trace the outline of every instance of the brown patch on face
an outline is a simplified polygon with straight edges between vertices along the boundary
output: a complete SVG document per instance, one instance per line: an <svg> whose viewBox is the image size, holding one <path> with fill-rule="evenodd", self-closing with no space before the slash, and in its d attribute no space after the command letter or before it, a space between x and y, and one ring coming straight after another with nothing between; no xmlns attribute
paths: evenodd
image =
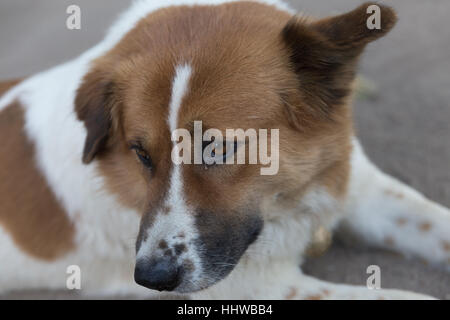
<svg viewBox="0 0 450 320"><path fill-rule="evenodd" d="M388 236L386 236L383 241L384 243L385 244L389 246L393 246L395 243L394 239L392 237Z"/></svg>
<svg viewBox="0 0 450 320"><path fill-rule="evenodd" d="M431 223L427 222L423 222L418 225L419 230L423 232L428 232L432 227Z"/></svg>
<svg viewBox="0 0 450 320"><path fill-rule="evenodd" d="M187 248L185 244L181 243L182 244L176 244L174 247L176 255L178 255L182 254L182 253L187 251Z"/></svg>
<svg viewBox="0 0 450 320"><path fill-rule="evenodd" d="M188 127L193 120L206 120L209 128L280 128L281 135L294 146L303 146L295 151L285 147L298 167L299 158L308 163L307 154L312 153L318 165L315 172L335 194L341 194L345 192L350 147L351 119L349 108L343 107L347 104L356 61L365 44L385 34L395 22L393 11L382 6L383 25L381 30L370 31L360 23L366 15L363 7L341 16L323 19L314 23L290 20L292 16L273 7L253 2L240 2L214 6L174 7L157 10L141 20L120 42L117 46L96 62L91 73L87 75L77 100L77 111L92 136L87 143L87 159L94 155L89 150L101 150L99 144L104 144L108 129L122 131L127 138L141 137L156 165L166 157L170 139L166 121L171 92L171 83L174 73L173 66L187 62L192 65L193 76L179 116L181 127ZM146 185L136 180L134 190L118 190L132 179L121 173L122 182L112 180L111 185L128 204L135 204L138 197L130 198ZM120 170L111 164L119 162L117 153L109 165L104 166L105 174L116 180ZM260 168L241 166L246 176L253 175ZM310 136L300 137L298 132L291 132L293 119L297 122L296 128ZM101 122L99 133L89 124ZM317 150L317 144L322 144L327 151ZM112 118L112 124L97 120ZM123 147L121 163L128 150ZM315 133L315 138L310 144L302 142L310 140ZM330 63L325 71L323 62ZM204 188L210 188L209 183L204 183Z"/></svg>
<svg viewBox="0 0 450 320"><path fill-rule="evenodd" d="M40 259L53 260L73 249L75 230L74 226L48 186L47 182L36 166L34 146L28 139L24 131L24 113L19 103L15 103L0 112L0 137L2 137L0 157L0 203L0 223L10 235L15 243L26 253Z"/></svg>
<svg viewBox="0 0 450 320"><path fill-rule="evenodd" d="M185 238L185 233L184 232L180 232L177 236L179 238Z"/></svg>
<svg viewBox="0 0 450 320"><path fill-rule="evenodd" d="M450 252L450 242L444 240L443 242L442 240L442 246L444 250L444 251L449 252Z"/></svg>
<svg viewBox="0 0 450 320"><path fill-rule="evenodd" d="M279 174L266 179L259 174L260 165L225 166L200 171L198 166L183 167L185 183L188 187L187 203L206 209L221 207L225 213L237 206L249 206L248 200L255 194L259 197L274 190L294 188L293 195L309 181L316 178L334 195L345 194L349 168L350 136L352 129L350 108L335 109L331 122L317 122L313 129L300 133L290 123L283 103L299 108L303 108L301 85L291 65L289 54L281 35L291 16L270 6L249 2L211 6L176 7L159 10L146 17L112 50L96 62L79 90L77 109L80 118L84 120L91 137L87 142L87 159L94 155L99 157L101 170L107 179L109 189L118 195L124 204L147 212L157 208L165 194L171 165L170 156L171 148L170 133L167 126L168 106L171 95L174 66L185 61L192 65L193 74L179 116L180 127L189 128L194 120L202 120L206 129L210 127L222 130L229 128L280 129L280 149L281 168ZM129 143L138 138L154 163L154 170L145 170L129 149ZM104 130L97 132L90 126L103 116L112 123L100 122Z"/></svg>
<svg viewBox="0 0 450 320"><path fill-rule="evenodd" d="M297 295L297 291L295 287L291 287L288 293L285 298L287 300L291 300Z"/></svg>
<svg viewBox="0 0 450 320"><path fill-rule="evenodd" d="M305 300L322 300L323 297L321 295L317 294L318 295L311 295L306 297Z"/></svg>
<svg viewBox="0 0 450 320"><path fill-rule="evenodd" d="M165 240L161 240L159 243L159 247L160 249L164 249L168 248L168 245L166 241Z"/></svg>
<svg viewBox="0 0 450 320"><path fill-rule="evenodd" d="M330 291L326 289L323 289L322 291L324 296L329 296L330 295Z"/></svg>
<svg viewBox="0 0 450 320"><path fill-rule="evenodd" d="M402 226L406 224L407 223L407 219L402 217L398 218L396 221L396 223L398 226Z"/></svg>

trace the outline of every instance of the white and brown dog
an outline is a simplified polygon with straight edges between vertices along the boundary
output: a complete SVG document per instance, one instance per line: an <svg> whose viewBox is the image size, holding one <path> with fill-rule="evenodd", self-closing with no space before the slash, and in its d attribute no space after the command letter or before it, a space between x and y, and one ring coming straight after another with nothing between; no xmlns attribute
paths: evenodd
<svg viewBox="0 0 450 320"><path fill-rule="evenodd" d="M354 136L350 100L357 62L366 44L386 34L397 21L392 9L381 6L381 29L368 30L366 23L368 3L346 14L315 21L296 17L286 5L276 0L246 1L207 0L139 0L121 17L102 42L76 59L17 83L3 84L0 105L0 133L2 140L0 161L0 292L25 289L65 289L68 265L78 265L82 272L82 294L107 296L127 294L150 298L161 291L188 294L193 298L254 299L304 299L310 297L329 299L427 298L418 294L395 290L370 290L364 287L328 283L303 274L298 266L317 229L341 227L371 245L382 246L425 259L450 270L450 210L428 200L417 192L379 171L366 157ZM195 120L202 121L204 128L279 129L279 170L277 175L260 175L261 164L227 165L175 165L171 159L173 144L171 133L179 127L191 131Z"/></svg>

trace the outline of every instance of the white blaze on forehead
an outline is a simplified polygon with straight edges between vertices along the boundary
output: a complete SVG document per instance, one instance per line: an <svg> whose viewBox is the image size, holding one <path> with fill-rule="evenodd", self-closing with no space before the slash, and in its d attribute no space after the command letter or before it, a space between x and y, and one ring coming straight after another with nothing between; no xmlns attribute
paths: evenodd
<svg viewBox="0 0 450 320"><path fill-rule="evenodd" d="M192 72L192 67L186 64L175 67L175 74L172 85L172 94L169 106L169 113L167 121L172 134L178 127L178 117L180 109L181 108L183 99L188 91ZM188 209L185 203L183 195L183 186L180 165L173 164L173 167L171 175L168 196L167 200L165 201L167 206L170 207L169 214L171 213L184 215L188 215ZM177 145L175 140L173 144L174 149Z"/></svg>
<svg viewBox="0 0 450 320"><path fill-rule="evenodd" d="M158 252L158 245L162 239L167 243L168 247L171 248L178 243L186 244L188 251L178 258L180 264L182 259L187 258L195 264L195 274L191 275L191 281L195 281L201 271L200 259L198 254L192 244L197 237L197 232L195 226L195 221L191 210L185 201L183 186L182 171L180 165L172 164L172 168L170 176L168 193L163 205L167 212L156 212L153 224L145 231L147 234L146 240L142 242L137 255L138 260L145 257L148 258L162 254L162 252ZM172 91L167 122L171 132L177 129L179 112L184 98L188 91L192 72L192 68L188 65L182 65L175 68L175 75L172 84ZM173 142L173 148L177 145Z"/></svg>
<svg viewBox="0 0 450 320"><path fill-rule="evenodd" d="M172 93L171 100L169 106L169 112L168 123L170 131L172 132L177 129L178 116L182 101L187 92L189 88L189 84L192 72L192 69L190 65L184 64L186 65L177 66L175 69L175 76L173 80L172 87Z"/></svg>
<svg viewBox="0 0 450 320"><path fill-rule="evenodd" d="M175 74L172 85L172 91L171 100L169 106L169 113L167 121L172 134L178 127L178 118L183 99L189 90L189 85L192 72L192 67L186 64L175 67ZM185 203L183 195L183 186L181 173L181 169L179 165L173 164L173 167L171 175L168 196L167 200L165 201L167 206L170 207L169 214L172 213L184 215L188 214L188 209ZM176 148L176 141L173 142L173 147Z"/></svg>

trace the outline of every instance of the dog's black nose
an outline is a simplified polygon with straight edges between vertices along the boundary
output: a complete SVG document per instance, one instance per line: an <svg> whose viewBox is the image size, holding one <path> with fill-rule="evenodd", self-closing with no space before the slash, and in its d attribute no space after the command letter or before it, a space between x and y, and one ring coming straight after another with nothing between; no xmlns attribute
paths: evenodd
<svg viewBox="0 0 450 320"><path fill-rule="evenodd" d="M153 260L151 261L141 260L136 263L134 278L136 283L147 288L156 290L161 291L172 291L179 285L180 281L180 274L179 269L176 265L176 263L174 263L168 259L161 258L163 259Z"/></svg>

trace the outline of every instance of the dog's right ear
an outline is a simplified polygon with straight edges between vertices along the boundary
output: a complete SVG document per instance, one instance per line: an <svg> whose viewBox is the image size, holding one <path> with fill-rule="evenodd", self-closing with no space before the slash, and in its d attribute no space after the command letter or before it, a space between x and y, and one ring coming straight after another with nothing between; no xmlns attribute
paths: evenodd
<svg viewBox="0 0 450 320"><path fill-rule="evenodd" d="M87 164L91 162L97 154L103 150L106 144L111 127L112 120L111 119L112 106L113 102L112 93L113 82L109 80L109 76L98 70L94 70L87 74L77 92L75 100L75 110L79 120L83 121L87 131L87 136L85 141L82 159L83 163Z"/></svg>

